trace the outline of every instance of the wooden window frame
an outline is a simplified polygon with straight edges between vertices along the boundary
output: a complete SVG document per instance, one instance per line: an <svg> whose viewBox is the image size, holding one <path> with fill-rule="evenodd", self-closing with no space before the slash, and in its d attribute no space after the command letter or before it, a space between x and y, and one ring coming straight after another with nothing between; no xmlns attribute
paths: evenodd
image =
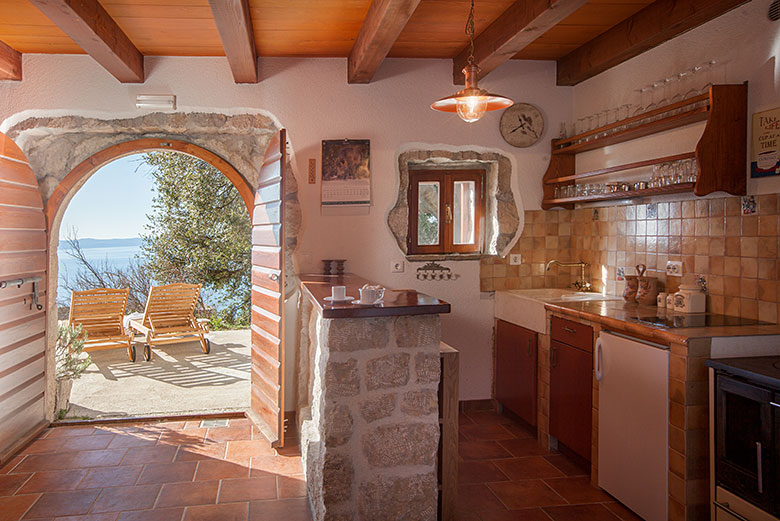
<svg viewBox="0 0 780 521"><path fill-rule="evenodd" d="M485 170L409 170L409 177L408 201L409 207L409 221L407 249L409 255L444 254L473 254L482 252L484 237L485 204L484 193ZM475 185L475 244L469 244L459 245L453 244L453 221L447 222L446 210L447 206L453 208L453 200L454 184L459 181L473 181ZM435 245L418 245L418 205L419 183L435 181L440 183L439 200L440 221L439 232L439 243Z"/></svg>

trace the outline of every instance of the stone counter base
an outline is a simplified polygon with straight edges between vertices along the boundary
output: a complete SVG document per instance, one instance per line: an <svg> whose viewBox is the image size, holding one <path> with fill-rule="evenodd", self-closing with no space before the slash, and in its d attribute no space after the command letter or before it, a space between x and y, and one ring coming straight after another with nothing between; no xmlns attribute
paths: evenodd
<svg viewBox="0 0 780 521"><path fill-rule="evenodd" d="M306 305L308 313L302 332L307 338L300 356L305 360L299 366L309 379L307 407L302 410L301 445L304 469L315 521L434 521L437 515L437 491L436 456L439 442L438 405L440 318L434 315L349 319L325 319L315 310Z"/></svg>

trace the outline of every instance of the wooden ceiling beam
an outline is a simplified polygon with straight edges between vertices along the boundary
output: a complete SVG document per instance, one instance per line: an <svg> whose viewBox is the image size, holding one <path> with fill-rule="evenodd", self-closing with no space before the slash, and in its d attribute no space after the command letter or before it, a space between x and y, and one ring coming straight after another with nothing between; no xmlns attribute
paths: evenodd
<svg viewBox="0 0 780 521"><path fill-rule="evenodd" d="M414 12L421 0L373 0L348 59L348 83L353 84L369 83Z"/></svg>
<svg viewBox="0 0 780 521"><path fill-rule="evenodd" d="M573 86L634 57L679 35L707 22L751 0L657 0L611 29L590 41L557 61L557 85L562 86Z"/></svg>
<svg viewBox="0 0 780 521"><path fill-rule="evenodd" d="M492 23L474 39L474 61L480 68L480 78L485 76L507 61L546 32L585 4L588 0L517 0ZM453 80L456 85L463 84L465 79L462 70L466 66L470 52L470 46L466 46L453 60Z"/></svg>
<svg viewBox="0 0 780 521"><path fill-rule="evenodd" d="M257 55L253 29L248 0L209 0L210 5L220 38L234 78L235 83L258 83L258 76Z"/></svg>
<svg viewBox="0 0 780 521"><path fill-rule="evenodd" d="M1 41L0 42L0 80L7 80L22 81L22 66L21 53L20 53Z"/></svg>
<svg viewBox="0 0 780 521"><path fill-rule="evenodd" d="M144 83L144 67L143 56L140 52L97 0L29 0L35 6L95 60L122 83Z"/></svg>

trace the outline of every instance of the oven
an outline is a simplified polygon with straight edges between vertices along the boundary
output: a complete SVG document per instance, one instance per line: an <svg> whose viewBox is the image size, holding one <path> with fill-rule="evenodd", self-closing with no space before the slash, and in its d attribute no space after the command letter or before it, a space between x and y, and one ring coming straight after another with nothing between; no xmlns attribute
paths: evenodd
<svg viewBox="0 0 780 521"><path fill-rule="evenodd" d="M739 498L767 513L776 517L780 515L780 465L777 460L780 447L780 393L770 387L736 376L717 371L715 376L714 463L716 492L715 503L717 510L736 515L737 519L744 517L745 509L735 508L735 501ZM724 519L732 518L717 516Z"/></svg>

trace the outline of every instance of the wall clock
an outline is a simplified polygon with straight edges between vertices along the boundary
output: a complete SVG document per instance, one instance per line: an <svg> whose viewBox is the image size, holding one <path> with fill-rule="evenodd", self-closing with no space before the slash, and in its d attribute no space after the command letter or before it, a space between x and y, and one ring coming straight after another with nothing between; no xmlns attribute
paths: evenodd
<svg viewBox="0 0 780 521"><path fill-rule="evenodd" d="M507 143L516 147L523 148L531 146L537 142L542 136L544 129L544 118L538 109L533 105L526 103L515 103L504 111L500 120L500 131L502 136Z"/></svg>

